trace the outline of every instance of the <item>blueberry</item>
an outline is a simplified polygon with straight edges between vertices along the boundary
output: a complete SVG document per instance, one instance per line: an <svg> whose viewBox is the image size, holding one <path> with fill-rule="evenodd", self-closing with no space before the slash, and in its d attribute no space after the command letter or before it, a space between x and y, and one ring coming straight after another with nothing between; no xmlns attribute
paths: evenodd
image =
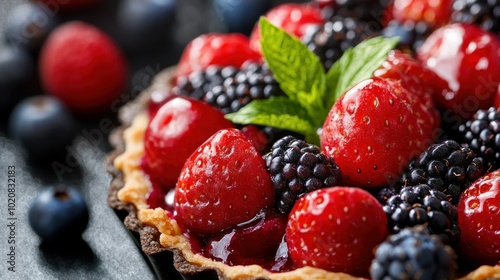
<svg viewBox="0 0 500 280"><path fill-rule="evenodd" d="M124 0L119 3L117 14L117 21L119 29L123 32L125 47L134 48L142 46L167 38L168 31L175 21L175 17L177 5L177 0Z"/></svg>
<svg viewBox="0 0 500 280"><path fill-rule="evenodd" d="M33 158L44 160L50 160L59 153L63 151L65 147L71 143L73 135L74 120L66 107L56 98L49 96L40 95L27 98L20 102L13 110L10 116L8 126L10 136L21 143Z"/></svg>
<svg viewBox="0 0 500 280"><path fill-rule="evenodd" d="M29 93L28 85L34 84L35 76L35 66L34 62L24 50L17 50L8 46L0 46L0 115L8 115L8 113L13 106Z"/></svg>
<svg viewBox="0 0 500 280"><path fill-rule="evenodd" d="M272 1L266 0L213 0L213 4L217 14L226 27L228 32L237 32L249 35L259 17L265 13L270 9Z"/></svg>
<svg viewBox="0 0 500 280"><path fill-rule="evenodd" d="M40 3L27 3L18 6L8 13L9 15L6 20L5 31L5 40L14 47L19 47L24 48L35 54L39 51L49 34L58 24L55 13L49 10L47 7Z"/></svg>
<svg viewBox="0 0 500 280"><path fill-rule="evenodd" d="M63 242L69 240L73 240L78 239L85 230L88 224L89 218L89 214L88 207L81 193L75 189L67 186L60 185L48 188L39 193L30 206L28 212L29 223L34 232L46 243Z"/></svg>

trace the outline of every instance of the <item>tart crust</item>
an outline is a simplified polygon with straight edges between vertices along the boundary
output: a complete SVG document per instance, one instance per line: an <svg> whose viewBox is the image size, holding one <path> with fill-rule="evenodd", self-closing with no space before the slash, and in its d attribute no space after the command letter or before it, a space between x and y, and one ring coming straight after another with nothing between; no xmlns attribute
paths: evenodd
<svg viewBox="0 0 500 280"><path fill-rule="evenodd" d="M157 275L161 280L163 271L162 266L167 268L172 266L172 259L176 270L184 275L190 276L205 272L212 272L210 276L218 275L213 279L256 279L292 280L309 279L343 279L347 280L364 278L357 278L344 273L335 273L311 267L304 267L288 272L272 273L257 265L243 266L229 266L194 253L191 249L189 241L183 234L176 221L169 218L166 211L160 208L150 209L146 201L146 197L151 190L151 184L141 168L141 161L144 154L144 134L149 121L146 106L152 94L156 91L168 91L170 87L174 69L168 68L157 75L149 88L142 92L136 100L124 106L119 113L119 119L123 125L111 134L110 141L115 150L109 154L107 161L108 172L113 176L107 202L123 220L126 227L134 235L139 235L141 248L147 255ZM500 279L500 267L482 266L459 279L467 280L471 279ZM171 252L173 258L154 258L166 252ZM207 279L207 275L203 275L203 279Z"/></svg>

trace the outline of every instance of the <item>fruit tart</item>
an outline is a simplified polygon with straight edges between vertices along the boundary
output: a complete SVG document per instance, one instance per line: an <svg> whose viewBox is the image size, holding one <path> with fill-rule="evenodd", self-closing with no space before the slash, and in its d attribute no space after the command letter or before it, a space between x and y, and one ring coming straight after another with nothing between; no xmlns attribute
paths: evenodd
<svg viewBox="0 0 500 280"><path fill-rule="evenodd" d="M161 72L150 87L119 112L123 126L115 131L110 139L115 149L108 158L109 171L113 176L108 201L137 241L159 278L181 276L187 279L500 279L500 228L494 221L500 216L499 171L500 110L493 107L500 79L490 65L500 65L500 43L495 35L469 24L457 23L437 28L415 55L405 53L398 39L369 35L344 50L341 56L324 58L309 49L297 34L263 17L258 23L260 46L258 52L252 50L250 40L244 36L223 34L202 35L188 45L178 66ZM460 60L448 66L443 51L453 43ZM468 90L471 81L476 83L475 98ZM473 78L487 77L492 84L481 83Z"/></svg>

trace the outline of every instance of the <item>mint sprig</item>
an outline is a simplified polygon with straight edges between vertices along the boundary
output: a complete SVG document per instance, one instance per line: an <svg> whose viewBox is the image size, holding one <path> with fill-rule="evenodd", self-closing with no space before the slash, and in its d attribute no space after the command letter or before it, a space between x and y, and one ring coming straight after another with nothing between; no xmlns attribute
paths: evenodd
<svg viewBox="0 0 500 280"><path fill-rule="evenodd" d="M262 16L259 22L261 33L261 44L264 58L278 83L287 97L278 97L261 100L254 100L235 113L227 114L226 117L233 122L244 125L249 124L269 126L296 132L304 135L309 143L320 145L317 131L322 125L329 111L337 99L352 86L372 76L374 71L384 62L389 51L395 47L398 41L397 39L387 39L380 37L369 39L346 51L326 74L318 57L296 38L279 28L273 25Z"/></svg>

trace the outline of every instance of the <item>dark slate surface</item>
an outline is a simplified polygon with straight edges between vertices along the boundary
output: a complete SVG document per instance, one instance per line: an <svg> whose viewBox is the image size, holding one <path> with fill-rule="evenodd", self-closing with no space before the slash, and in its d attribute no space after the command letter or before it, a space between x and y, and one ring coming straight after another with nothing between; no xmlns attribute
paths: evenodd
<svg viewBox="0 0 500 280"><path fill-rule="evenodd" d="M155 279L154 274L119 219L106 204L107 190L111 177L105 172L104 163L106 154L110 149L107 139L110 128L118 126L115 109L107 115L93 118L78 118L78 132L72 145L66 148L66 153L56 160L43 163L31 161L19 145L7 137L5 129L6 119L0 119L0 279ZM123 104L134 97L150 83L152 77L162 69L176 63L183 46L196 35L210 31L224 31L223 27L215 17L209 1L182 0L177 12L178 18L172 29L154 44L137 49L125 46L128 40L141 40L128 37L117 29L115 22L115 13L119 0L102 0L102 5L88 11L74 13L69 16L60 17L61 21L80 19L98 26L113 37L124 50L130 65L130 85L119 104ZM61 183L69 185L81 190L89 204L91 217L89 225L83 236L82 242L71 248L56 248L42 244L38 237L31 231L27 221L27 212L29 205L37 193L46 188ZM9 235L7 205L8 201L7 180L9 166L15 166L15 228L13 234L15 238L15 272L10 272L8 263L10 250ZM10 0L0 3L0 30L3 30L5 19L13 7L25 1L17 0Z"/></svg>

